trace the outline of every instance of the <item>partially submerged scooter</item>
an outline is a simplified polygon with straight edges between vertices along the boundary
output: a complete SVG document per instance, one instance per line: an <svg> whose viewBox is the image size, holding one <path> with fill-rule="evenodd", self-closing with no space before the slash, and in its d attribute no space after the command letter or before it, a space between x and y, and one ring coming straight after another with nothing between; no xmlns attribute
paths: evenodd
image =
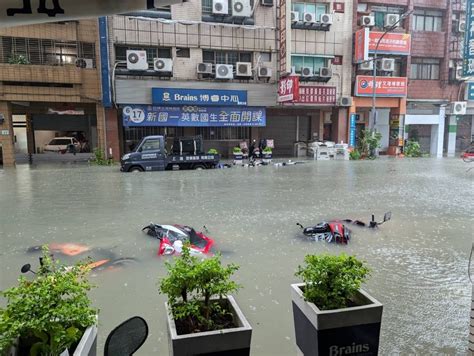
<svg viewBox="0 0 474 356"><path fill-rule="evenodd" d="M390 220L391 220L391 212L387 212L384 214L384 218L382 222L376 222L375 220L375 216L376 215L372 214L372 218L370 222L367 224L359 220L344 219L343 221L345 222L354 224L358 226L372 228L376 228L386 222Z"/></svg>

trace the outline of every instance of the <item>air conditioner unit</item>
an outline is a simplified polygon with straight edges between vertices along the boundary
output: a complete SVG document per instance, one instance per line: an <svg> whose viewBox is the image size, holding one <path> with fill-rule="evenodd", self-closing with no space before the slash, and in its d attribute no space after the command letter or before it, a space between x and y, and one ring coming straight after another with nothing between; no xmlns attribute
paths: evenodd
<svg viewBox="0 0 474 356"><path fill-rule="evenodd" d="M333 22L333 18L331 14L322 14L320 17L320 23L326 25L331 25Z"/></svg>
<svg viewBox="0 0 474 356"><path fill-rule="evenodd" d="M212 3L212 12L213 14L222 15L229 15L228 2L227 0L213 0Z"/></svg>
<svg viewBox="0 0 474 356"><path fill-rule="evenodd" d="M235 17L251 17L252 15L252 6L251 8L250 0L232 0L232 15Z"/></svg>
<svg viewBox="0 0 474 356"><path fill-rule="evenodd" d="M377 62L377 68L382 71L389 72L393 72L395 69L395 59L389 58L383 58L383 59Z"/></svg>
<svg viewBox="0 0 474 356"><path fill-rule="evenodd" d="M271 6L269 7L273 6L273 0L261 0L261 5L264 6Z"/></svg>
<svg viewBox="0 0 474 356"><path fill-rule="evenodd" d="M272 68L266 67L259 67L258 70L258 77L261 78L271 78L272 76Z"/></svg>
<svg viewBox="0 0 474 356"><path fill-rule="evenodd" d="M173 72L173 60L170 58L155 58L154 61L154 70L158 72L162 72L171 73Z"/></svg>
<svg viewBox="0 0 474 356"><path fill-rule="evenodd" d="M76 67L84 69L93 69L94 62L93 59L89 59L77 58L75 62Z"/></svg>
<svg viewBox="0 0 474 356"><path fill-rule="evenodd" d="M465 115L466 113L467 106L467 102L453 102L451 105L451 114L454 115Z"/></svg>
<svg viewBox="0 0 474 356"><path fill-rule="evenodd" d="M304 77L312 77L313 75L313 68L309 67L303 67L301 70L301 76Z"/></svg>
<svg viewBox="0 0 474 356"><path fill-rule="evenodd" d="M212 74L213 72L213 67L212 63L201 63L197 64L197 73L200 74Z"/></svg>
<svg viewBox="0 0 474 356"><path fill-rule="evenodd" d="M363 62L359 64L359 70L363 70L367 71L369 70L373 70L373 62L372 58L369 58L369 61Z"/></svg>
<svg viewBox="0 0 474 356"><path fill-rule="evenodd" d="M236 76L241 77L252 77L252 64L247 62L237 62L236 65Z"/></svg>
<svg viewBox="0 0 474 356"><path fill-rule="evenodd" d="M303 15L303 22L306 23L311 24L316 23L315 13L311 13L305 12Z"/></svg>
<svg viewBox="0 0 474 356"><path fill-rule="evenodd" d="M215 77L217 79L233 79L233 67L232 65L222 64L216 64Z"/></svg>
<svg viewBox="0 0 474 356"><path fill-rule="evenodd" d="M456 66L456 68L455 79L459 81L463 80L463 66L461 65L460 65Z"/></svg>
<svg viewBox="0 0 474 356"><path fill-rule="evenodd" d="M386 14L385 16L384 27L390 27L395 26L396 23L398 28L398 24L400 19L400 15L396 14Z"/></svg>
<svg viewBox="0 0 474 356"><path fill-rule="evenodd" d="M130 70L138 70L142 71L144 70L148 70L149 66L147 60L147 56L146 51L138 50L128 50L126 51L127 61L127 69Z"/></svg>
<svg viewBox="0 0 474 356"><path fill-rule="evenodd" d="M291 22L294 23L299 21L299 12L295 11L291 11Z"/></svg>
<svg viewBox="0 0 474 356"><path fill-rule="evenodd" d="M352 97L341 97L339 101L339 106L349 107L352 106Z"/></svg>
<svg viewBox="0 0 474 356"><path fill-rule="evenodd" d="M319 76L323 78L331 78L332 76L332 69L327 67L321 67L319 71Z"/></svg>
<svg viewBox="0 0 474 356"><path fill-rule="evenodd" d="M463 33L466 31L466 22L464 21L460 21L457 28L458 30L458 32Z"/></svg>
<svg viewBox="0 0 474 356"><path fill-rule="evenodd" d="M373 16L362 16L361 21L361 26L370 27L376 26L375 25L375 17Z"/></svg>

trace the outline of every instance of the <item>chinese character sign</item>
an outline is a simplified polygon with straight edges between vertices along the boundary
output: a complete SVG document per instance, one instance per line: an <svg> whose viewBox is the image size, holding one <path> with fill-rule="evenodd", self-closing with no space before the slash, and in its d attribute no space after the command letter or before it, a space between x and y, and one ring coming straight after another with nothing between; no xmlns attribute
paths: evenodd
<svg viewBox="0 0 474 356"><path fill-rule="evenodd" d="M164 106L130 105L122 108L123 124L125 127L136 126L162 126L195 127L243 126L266 126L266 110L262 107L214 107L182 106L178 107Z"/></svg>
<svg viewBox="0 0 474 356"><path fill-rule="evenodd" d="M466 28L464 42L463 67L463 77L467 77L474 76L474 0L467 0L466 19Z"/></svg>
<svg viewBox="0 0 474 356"><path fill-rule="evenodd" d="M405 97L407 94L407 77L376 77L376 83L375 93L377 97ZM356 77L355 96L372 96L373 92L374 84L372 76L364 76L360 75Z"/></svg>
<svg viewBox="0 0 474 356"><path fill-rule="evenodd" d="M293 101L298 99L299 93L299 77L295 76L290 76L280 80L278 84L278 101L281 102Z"/></svg>
<svg viewBox="0 0 474 356"><path fill-rule="evenodd" d="M374 52L378 43L377 53L385 54L409 55L411 50L411 35L404 33L386 33L382 39L383 32L369 31L369 47L368 49L370 53Z"/></svg>
<svg viewBox="0 0 474 356"><path fill-rule="evenodd" d="M152 102L156 105L185 105L208 106L247 106L247 91L237 90L223 90L201 89L186 89L164 88L152 88Z"/></svg>

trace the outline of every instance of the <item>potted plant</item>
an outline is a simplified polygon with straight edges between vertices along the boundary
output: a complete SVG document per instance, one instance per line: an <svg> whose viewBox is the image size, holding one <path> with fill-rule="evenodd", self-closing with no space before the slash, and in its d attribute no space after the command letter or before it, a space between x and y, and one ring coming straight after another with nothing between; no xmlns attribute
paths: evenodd
<svg viewBox="0 0 474 356"><path fill-rule="evenodd" d="M217 150L213 148L209 149L207 153L211 155L217 155L219 154Z"/></svg>
<svg viewBox="0 0 474 356"><path fill-rule="evenodd" d="M8 351L10 355L73 355L77 356L96 355L97 323L97 310L91 307L91 302L86 293L93 287L86 279L90 269L86 264L81 263L65 268L52 258L47 247L43 247L43 254L40 259L41 265L32 281L22 276L18 281L18 285L0 293L8 300L5 308L0 308L0 355ZM30 265L24 265L22 272L30 271Z"/></svg>
<svg viewBox="0 0 474 356"><path fill-rule="evenodd" d="M359 160L361 157L361 155L358 149L353 149L349 154L350 160Z"/></svg>
<svg viewBox="0 0 474 356"><path fill-rule="evenodd" d="M237 146L235 147L233 147L233 164L236 165L242 165L243 163L243 153L241 148Z"/></svg>
<svg viewBox="0 0 474 356"><path fill-rule="evenodd" d="M382 138L382 134L378 132L368 129L362 131L359 143L359 150L363 158L375 159L377 150L381 147L380 143Z"/></svg>
<svg viewBox="0 0 474 356"><path fill-rule="evenodd" d="M420 144L416 141L408 140L406 145L405 146L404 151L404 155L407 157L421 157L422 155Z"/></svg>
<svg viewBox="0 0 474 356"><path fill-rule="evenodd" d="M212 355L249 355L252 329L232 296L228 294L236 291L241 287L229 278L239 267L233 264L222 266L219 255L206 259L200 260L195 256L191 256L189 248L185 246L182 251L182 255L176 258L174 264L166 263L168 274L160 283L159 290L161 294L165 294L168 298L166 305L168 317L168 330L170 341L170 354L179 356L184 355L198 355L212 353Z"/></svg>
<svg viewBox="0 0 474 356"><path fill-rule="evenodd" d="M299 266L296 275L302 279L303 283L291 285L292 302L297 346L304 355L333 355L354 354L377 355L378 351L382 311L382 304L359 287L367 278L369 271L364 262L360 261L354 257L343 254L337 256L325 255L306 255L305 260L306 266Z"/></svg>
<svg viewBox="0 0 474 356"><path fill-rule="evenodd" d="M264 147L262 154L263 152L263 161L266 163L271 163L272 157L272 148L268 147L266 147L265 149Z"/></svg>

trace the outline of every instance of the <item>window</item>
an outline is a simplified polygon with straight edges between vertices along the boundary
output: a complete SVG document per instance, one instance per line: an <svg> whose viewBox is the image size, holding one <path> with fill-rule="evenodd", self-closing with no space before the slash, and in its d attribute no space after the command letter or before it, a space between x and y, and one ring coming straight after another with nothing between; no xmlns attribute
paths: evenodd
<svg viewBox="0 0 474 356"><path fill-rule="evenodd" d="M211 15L213 12L213 0L202 0L202 14L205 15ZM232 16L232 1L230 0L229 1L228 7L229 11L229 16ZM254 0L250 0L250 6L253 10L254 6Z"/></svg>
<svg viewBox="0 0 474 356"><path fill-rule="evenodd" d="M439 80L440 63L440 59L418 58L413 58L412 61L411 68L410 79L433 80Z"/></svg>
<svg viewBox="0 0 474 356"><path fill-rule="evenodd" d="M271 60L271 52L261 52L259 56L260 56L259 58L260 62L271 62L272 58Z"/></svg>
<svg viewBox="0 0 474 356"><path fill-rule="evenodd" d="M152 65L155 58L172 58L172 53L171 48L146 47L142 47L136 46L137 47L120 46L115 46L115 53L116 61L127 61L126 52L128 50L145 50L147 53L147 59L148 63Z"/></svg>
<svg viewBox="0 0 474 356"><path fill-rule="evenodd" d="M291 66L296 68L294 72L300 74L303 67L308 67L313 69L313 73L318 73L320 68L327 66L328 59L323 57L313 56L305 56L291 55Z"/></svg>
<svg viewBox="0 0 474 356"><path fill-rule="evenodd" d="M143 152L150 151L155 151L160 149L160 139L147 139L143 144L141 148Z"/></svg>
<svg viewBox="0 0 474 356"><path fill-rule="evenodd" d="M188 48L176 48L176 57L183 58L190 58L190 49Z"/></svg>
<svg viewBox="0 0 474 356"><path fill-rule="evenodd" d="M388 14L398 14L400 15L405 12L403 8L394 7L380 6L372 6L371 9L371 15L374 16L375 20L375 27L380 28L384 28L385 26L385 16Z"/></svg>
<svg viewBox="0 0 474 356"><path fill-rule="evenodd" d="M248 140L250 137L250 127L202 127L200 128L196 128L196 135L202 135L204 140Z"/></svg>
<svg viewBox="0 0 474 356"><path fill-rule="evenodd" d="M317 21L319 21L322 14L324 14L328 13L327 4L315 3L292 3L292 11L297 11L299 14L299 19L300 21L304 21L304 13L311 13L315 15L316 22Z"/></svg>
<svg viewBox="0 0 474 356"><path fill-rule="evenodd" d="M215 51L203 50L203 63L224 64L230 64L235 66L237 62L248 62L252 63L252 52L225 51Z"/></svg>
<svg viewBox="0 0 474 356"><path fill-rule="evenodd" d="M443 15L442 11L420 10L415 10L413 18L413 25L414 31L436 31L438 32L442 30L442 21Z"/></svg>

